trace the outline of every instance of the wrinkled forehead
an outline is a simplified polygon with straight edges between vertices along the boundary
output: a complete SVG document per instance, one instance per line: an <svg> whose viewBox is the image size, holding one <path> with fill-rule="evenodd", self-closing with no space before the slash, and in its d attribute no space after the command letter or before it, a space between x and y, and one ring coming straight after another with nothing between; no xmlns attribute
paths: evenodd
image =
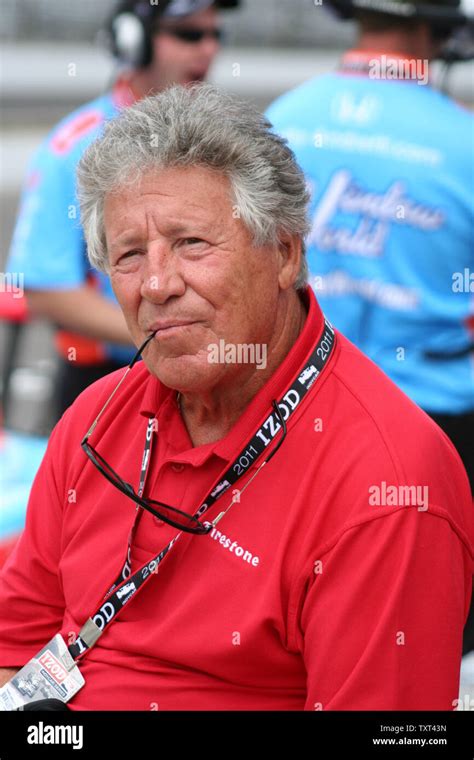
<svg viewBox="0 0 474 760"><path fill-rule="evenodd" d="M166 202L172 201L184 209L189 206L201 208L203 211L228 206L233 199L231 183L228 177L224 173L212 168L198 165L192 166L175 166L155 168L151 167L138 174L132 175L128 178L123 178L122 182L105 195L105 204L110 203L110 199L118 199L126 205L134 201L139 201L147 199Z"/></svg>
<svg viewBox="0 0 474 760"><path fill-rule="evenodd" d="M154 224L171 229L178 224L185 225L192 224L202 226L235 227L237 221L229 179L221 172L203 167L175 167L156 171L150 170L131 183L116 188L104 197L104 219L107 236L116 234L119 228L129 225L138 226Z"/></svg>

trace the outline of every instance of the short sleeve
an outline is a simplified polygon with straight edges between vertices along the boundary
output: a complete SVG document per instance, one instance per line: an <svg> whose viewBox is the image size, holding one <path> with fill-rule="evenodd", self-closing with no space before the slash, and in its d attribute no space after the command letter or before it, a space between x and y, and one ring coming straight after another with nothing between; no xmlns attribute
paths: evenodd
<svg viewBox="0 0 474 760"><path fill-rule="evenodd" d="M463 626L467 615L471 591L472 557L448 520L438 515L403 506L392 513L346 531L327 554L314 558L314 565L302 596L297 635L307 673L307 689L306 710L451 710L458 695Z"/></svg>
<svg viewBox="0 0 474 760"><path fill-rule="evenodd" d="M31 162L23 190L7 264L7 271L22 273L26 288L51 290L76 288L84 284L88 266L85 253L85 244L79 220L79 206L75 191L75 178L76 162L73 154L55 154L51 146L46 142L39 150Z"/></svg>
<svg viewBox="0 0 474 760"><path fill-rule="evenodd" d="M61 421L51 435L48 447L33 484L28 504L24 531L0 573L0 667L19 666L25 664L60 628L65 608L58 570L61 540L63 501L58 489L54 463L58 458Z"/></svg>

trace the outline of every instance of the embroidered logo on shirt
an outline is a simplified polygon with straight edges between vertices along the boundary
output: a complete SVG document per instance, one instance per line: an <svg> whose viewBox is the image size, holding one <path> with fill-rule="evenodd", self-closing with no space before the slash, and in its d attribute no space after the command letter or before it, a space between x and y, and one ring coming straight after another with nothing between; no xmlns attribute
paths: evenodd
<svg viewBox="0 0 474 760"><path fill-rule="evenodd" d="M248 550L246 550L235 541L225 535L215 528L213 528L208 535L233 554L254 567L258 566L260 562L260 558L256 555L254 555Z"/></svg>

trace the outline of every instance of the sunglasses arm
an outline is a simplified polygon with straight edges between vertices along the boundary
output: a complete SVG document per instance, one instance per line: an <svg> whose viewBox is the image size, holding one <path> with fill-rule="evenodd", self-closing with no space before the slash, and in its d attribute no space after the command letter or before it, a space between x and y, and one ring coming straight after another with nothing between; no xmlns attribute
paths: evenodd
<svg viewBox="0 0 474 760"><path fill-rule="evenodd" d="M100 417L125 379L137 360L140 358L143 351L150 341L153 338L157 331L155 330L149 335L137 351L119 382L107 400L88 430L81 442L81 446L86 443L94 430L98 422Z"/></svg>

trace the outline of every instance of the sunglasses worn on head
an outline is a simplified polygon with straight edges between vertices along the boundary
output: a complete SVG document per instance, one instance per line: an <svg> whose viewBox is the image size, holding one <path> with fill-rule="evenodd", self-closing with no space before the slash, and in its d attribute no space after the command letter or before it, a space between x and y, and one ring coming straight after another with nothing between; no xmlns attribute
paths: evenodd
<svg viewBox="0 0 474 760"><path fill-rule="evenodd" d="M222 29L218 28L201 29L190 27L179 27L171 28L161 27L160 31L170 35L182 41L193 44L199 43L205 38L209 38L220 42L223 36Z"/></svg>

